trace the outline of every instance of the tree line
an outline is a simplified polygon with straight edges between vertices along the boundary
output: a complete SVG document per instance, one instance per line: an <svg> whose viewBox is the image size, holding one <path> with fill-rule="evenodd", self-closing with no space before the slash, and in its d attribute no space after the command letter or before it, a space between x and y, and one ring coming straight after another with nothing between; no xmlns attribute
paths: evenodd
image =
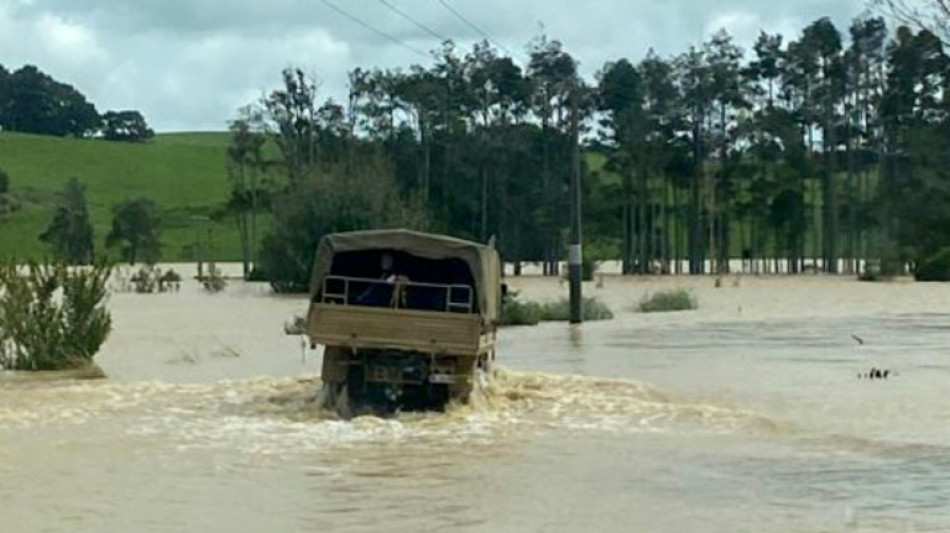
<svg viewBox="0 0 950 533"><path fill-rule="evenodd" d="M101 136L107 140L122 141L143 141L155 135L140 112L133 110L109 111L100 115L94 104L90 103L83 94L72 86L58 81L39 70L36 66L28 65L11 72L0 63L0 131L27 133L45 135L82 137Z"/></svg>
<svg viewBox="0 0 950 533"><path fill-rule="evenodd" d="M896 271L922 262L950 244L950 192L946 160L950 151L950 60L940 39L930 32L902 26L891 32L882 18L865 16L843 31L828 18L817 19L792 38L765 32L745 51L725 30L671 58L651 52L637 62L621 59L604 64L592 82L581 78L577 61L558 41L536 37L523 66L483 42L464 53L449 41L434 53L431 67L353 69L346 102L320 101L316 83L298 69L284 71L282 88L242 110L233 124L228 164L233 187L229 210L241 226L247 259L257 261L272 279L298 287L305 282L316 241L326 232L404 224L483 241L494 235L506 261L541 261L552 275L566 252L572 113L583 123L583 211L588 257L622 260L624 273L725 273L737 257L754 271L857 273L869 269ZM278 222L260 239L257 221L260 213L270 213Z"/></svg>

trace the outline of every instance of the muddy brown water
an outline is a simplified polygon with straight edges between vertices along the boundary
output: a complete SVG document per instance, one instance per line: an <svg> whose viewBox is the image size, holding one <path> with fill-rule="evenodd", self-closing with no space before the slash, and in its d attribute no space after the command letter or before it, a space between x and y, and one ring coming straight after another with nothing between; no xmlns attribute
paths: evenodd
<svg viewBox="0 0 950 533"><path fill-rule="evenodd" d="M84 382L0 378L0 531L229 531L712 531L717 532L944 531L950 528L950 395L950 287L904 283L873 285L820 277L796 279L730 278L717 290L712 280L607 280L604 288L586 287L616 310L618 319L574 329L558 324L504 330L498 355L503 368L472 404L446 413L341 422L314 407L319 356L282 332L283 322L305 311L305 300L272 296L259 286L234 284L223 294L208 296L189 283L179 294L111 296L116 329L97 360L110 379ZM690 287L700 299L700 311L645 316L630 311L645 293L671 287ZM527 297L553 300L566 292L555 280L512 280ZM887 383L858 380L872 365L898 372Z"/></svg>

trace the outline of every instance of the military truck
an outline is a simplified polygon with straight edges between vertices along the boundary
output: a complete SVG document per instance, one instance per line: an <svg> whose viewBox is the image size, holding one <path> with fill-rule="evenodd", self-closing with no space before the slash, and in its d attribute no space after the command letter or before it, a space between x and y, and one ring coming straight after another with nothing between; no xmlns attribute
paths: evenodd
<svg viewBox="0 0 950 533"><path fill-rule="evenodd" d="M501 265L495 247L453 238L405 230L376 230L325 235L317 248L310 290L311 295L307 329L311 344L324 346L322 369L323 401L343 415L391 414L401 410L442 410L450 401L468 402L479 372L488 372L495 359L496 332L502 298Z"/></svg>

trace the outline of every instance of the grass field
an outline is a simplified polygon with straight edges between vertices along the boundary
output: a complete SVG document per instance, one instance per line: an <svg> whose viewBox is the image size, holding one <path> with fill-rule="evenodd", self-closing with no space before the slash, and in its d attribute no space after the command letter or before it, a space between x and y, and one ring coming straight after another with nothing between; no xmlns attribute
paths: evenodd
<svg viewBox="0 0 950 533"><path fill-rule="evenodd" d="M108 142L100 140L60 138L0 132L0 168L10 173L11 193L24 205L20 211L0 216L0 258L35 259L48 255L49 250L38 238L51 221L57 194L71 177L77 178L84 184L93 222L98 251L102 249L111 224L113 206L125 200L143 196L150 198L159 206L162 228L163 262L189 261L195 259L193 249L197 238L207 239L209 229L212 245L207 257L221 261L240 260L240 246L235 223L230 217L213 223L203 220L217 213L226 200L229 188L225 166L226 151L229 140L228 132L198 132L162 134L145 144ZM618 186L622 178L604 168L606 159L602 154L591 153L586 156L589 168L603 186ZM809 180L808 200L816 200L808 220L817 223L821 206L817 180ZM733 255L740 254L743 228L738 222L733 222ZM806 250L812 254L818 242L810 229L806 235ZM685 228L679 224L677 234L680 248L685 249ZM261 220L262 234L269 220Z"/></svg>
<svg viewBox="0 0 950 533"><path fill-rule="evenodd" d="M97 250L101 250L110 227L113 206L125 200L143 196L151 198L159 207L162 226L163 261L178 261L194 259L191 251L197 237L211 233L211 253L216 260L236 260L241 256L235 223L231 218L212 223L200 219L213 215L227 199L228 189L225 161L228 133L210 133L160 134L150 142L142 144L108 142L100 140L76 139L6 133L0 133L0 167L10 175L11 193L23 203L22 211L0 217L0 256L21 260L49 255L48 248L37 239L51 221L57 193L70 178L74 177L84 184L95 232Z"/></svg>

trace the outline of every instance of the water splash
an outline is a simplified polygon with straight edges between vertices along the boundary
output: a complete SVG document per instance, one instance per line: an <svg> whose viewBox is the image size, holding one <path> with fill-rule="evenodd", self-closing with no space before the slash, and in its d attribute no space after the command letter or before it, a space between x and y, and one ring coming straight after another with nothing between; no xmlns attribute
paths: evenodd
<svg viewBox="0 0 950 533"><path fill-rule="evenodd" d="M520 373L500 369L481 377L469 403L449 405L445 413L404 413L390 420L364 416L347 422L323 406L318 378L264 378L190 385L155 382L126 383L98 382L39 383L0 389L0 428L27 428L121 422L124 434L131 438L159 438L173 442L176 450L229 448L244 450L250 454L282 456L299 453L312 453L337 447L375 445L399 442L488 444L501 440L556 431L600 431L620 433L712 432L716 433L768 429L775 424L757 413L680 401L676 395L641 382L534 373Z"/></svg>

